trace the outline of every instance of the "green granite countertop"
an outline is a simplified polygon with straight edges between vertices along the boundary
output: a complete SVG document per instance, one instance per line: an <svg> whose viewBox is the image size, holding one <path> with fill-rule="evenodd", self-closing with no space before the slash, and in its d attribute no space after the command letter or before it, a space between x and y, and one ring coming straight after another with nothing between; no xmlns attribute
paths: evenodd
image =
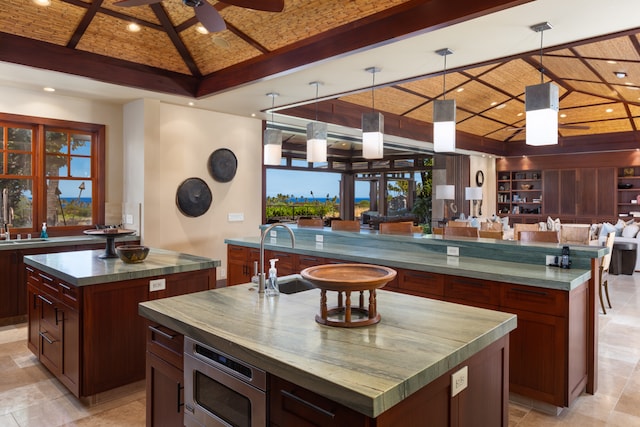
<svg viewBox="0 0 640 427"><path fill-rule="evenodd" d="M408 269L533 286L563 290L570 290L582 284L591 278L591 271L587 268L579 268L563 269L544 265L468 256L448 256L442 251L443 245L446 251L446 245L460 247L461 255L469 243L477 243L467 240L433 241L434 247L425 239L410 239L393 236L389 239L370 237L366 239L361 236L352 240L352 244L345 239L333 241L325 237L322 243L296 237L296 248L292 249L288 234L284 233L276 238L268 238L265 242L265 249L286 251L296 253L363 263L379 264L391 267ZM227 238L224 243L255 248L260 246L260 237ZM499 258L501 252L507 250L503 245L495 246L494 256ZM492 246L481 249L487 254L491 254ZM547 250L552 255L557 249L555 245ZM593 248L594 253L599 253L598 248ZM512 244L512 251L516 251L516 246ZM547 249L538 245L537 249Z"/></svg>
<svg viewBox="0 0 640 427"><path fill-rule="evenodd" d="M52 237L46 239L42 239L38 237L33 237L32 239L28 239L23 234L22 239L18 240L14 238L11 240L0 240L0 251L5 250L12 250L32 248L53 247L59 246L91 244L102 244L106 246L106 240L101 237L85 236L74 236ZM115 239L116 242L136 241L140 239L140 237L135 235L129 236L122 236Z"/></svg>
<svg viewBox="0 0 640 427"><path fill-rule="evenodd" d="M45 272L53 275L75 286L81 286L164 275L212 268L220 266L220 261L202 257L166 250L151 248L150 253L142 263L129 264L125 263L118 258L101 259L97 257L105 252L102 250L97 250L66 252L24 256L24 263Z"/></svg>
<svg viewBox="0 0 640 427"><path fill-rule="evenodd" d="M339 328L320 325L314 319L319 307L320 293L318 289L270 298L256 292L255 285L247 284L141 303L138 310L141 315L185 335L210 345L266 371L327 397L371 417L377 416L476 353L515 329L517 321L515 315L381 290L377 292L378 311L382 320L376 325L354 328ZM329 294L331 305L336 295Z"/></svg>

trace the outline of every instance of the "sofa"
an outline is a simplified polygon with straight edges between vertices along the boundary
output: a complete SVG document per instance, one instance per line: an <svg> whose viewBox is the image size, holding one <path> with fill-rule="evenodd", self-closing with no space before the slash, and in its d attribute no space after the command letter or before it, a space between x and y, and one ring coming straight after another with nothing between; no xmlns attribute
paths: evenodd
<svg viewBox="0 0 640 427"><path fill-rule="evenodd" d="M633 219L625 221L620 219L614 224L606 222L599 224L594 224L592 227L592 232L596 233L598 245L604 245L607 234L612 231L616 233L615 236L614 244L620 242L629 242L638 244L638 248L640 251L640 222L637 222ZM636 256L635 271L640 271L640 256Z"/></svg>

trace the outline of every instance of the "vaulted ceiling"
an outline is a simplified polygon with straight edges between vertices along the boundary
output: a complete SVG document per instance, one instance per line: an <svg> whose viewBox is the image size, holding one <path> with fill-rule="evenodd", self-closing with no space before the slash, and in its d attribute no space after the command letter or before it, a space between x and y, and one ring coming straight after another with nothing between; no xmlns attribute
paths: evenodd
<svg viewBox="0 0 640 427"><path fill-rule="evenodd" d="M554 3L539 1L482 0L457 2L454 9L447 0L285 0L283 12L258 11L231 4L257 5L260 0L209 1L225 21L227 29L216 33L202 32L193 8L177 0L166 0L154 4L131 7L120 7L115 0L52 0L48 6L40 6L37 0L0 0L0 61L28 66L188 99L206 101L252 85L263 88L265 83L295 75L296 71L363 52L426 33L432 33L502 11ZM626 26L617 31L578 40L567 38L544 49L542 59L534 43L524 52L496 48L481 58L471 55L446 70L446 97L456 99L460 148L504 155L524 152L524 87L540 82L542 68L545 82L551 80L560 86L560 137L567 150L595 151L636 147L640 144L640 29ZM385 113L386 132L402 137L430 141L433 100L443 97L442 58L433 56L425 72L417 72L410 63L385 77L384 67L374 93L375 109ZM351 85L327 84L317 105L310 87L297 87L298 96L284 96L278 103L278 114L318 119L359 129L359 114L372 108L372 94L368 87L371 77L363 72L357 84L344 72ZM633 0L614 0L601 8L633 5ZM129 23L139 24L139 32L126 31ZM331 76L318 76L326 81L340 76L335 70ZM520 22L518 26L526 28L538 22ZM539 35L532 32L530 39L539 40ZM263 114L266 100L261 100Z"/></svg>

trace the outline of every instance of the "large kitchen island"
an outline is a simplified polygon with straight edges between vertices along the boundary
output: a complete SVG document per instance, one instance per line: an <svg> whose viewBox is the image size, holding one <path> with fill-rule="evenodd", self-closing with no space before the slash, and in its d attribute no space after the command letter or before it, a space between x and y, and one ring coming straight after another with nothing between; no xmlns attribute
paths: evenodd
<svg viewBox="0 0 640 427"><path fill-rule="evenodd" d="M171 251L152 248L144 263L127 264L117 258L100 259L105 250L95 250L28 255L24 259L27 287L28 315L28 347L51 372L77 397L86 397L90 404L100 393L145 378L145 322L137 313L139 302L215 288L215 269L221 261Z"/></svg>
<svg viewBox="0 0 640 427"><path fill-rule="evenodd" d="M404 426L429 424L434 426L465 425L507 426L508 422L508 372L509 334L516 326L516 315L428 299L381 290L377 291L378 311L382 317L378 324L355 328L330 327L316 323L315 316L320 306L320 291L316 289L270 297L259 294L252 283L141 303L138 311L154 325L148 336L148 388L147 425L156 425L173 414L180 423L180 403L172 405L160 396L167 382L156 371L173 362L179 371L182 336L186 336L263 370L268 373L267 412L270 426L326 425L369 426L374 418L377 426ZM463 377L457 387L459 393L452 397L452 376L455 372ZM166 387L167 396L175 398L176 384ZM156 339L163 337L172 342L163 347ZM188 400L183 402L187 412L195 405ZM193 375L186 371L185 379Z"/></svg>

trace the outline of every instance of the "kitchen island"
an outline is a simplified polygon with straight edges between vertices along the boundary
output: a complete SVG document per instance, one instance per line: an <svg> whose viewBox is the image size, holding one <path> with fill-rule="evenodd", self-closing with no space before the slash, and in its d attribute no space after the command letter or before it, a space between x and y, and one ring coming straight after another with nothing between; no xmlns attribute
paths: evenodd
<svg viewBox="0 0 640 427"><path fill-rule="evenodd" d="M138 302L215 288L215 269L221 261L171 251L152 248L144 263L127 264L117 258L99 259L104 250L53 253L25 256L24 260L27 286L28 316L28 347L51 372L77 397L94 397L99 393L145 378L145 323L137 314Z"/></svg>
<svg viewBox="0 0 640 427"><path fill-rule="evenodd" d="M299 425L301 415L294 408L302 397L318 396L320 403L313 401L312 405L322 407L325 399L363 418L355 424L341 424L338 419L322 424L320 414L316 413L318 425L364 425L367 419L376 417L378 425L417 425L428 418L432 425L465 425L469 416L482 425L507 426L508 334L517 326L515 315L379 290L377 298L381 320L378 324L359 328L339 328L320 325L314 319L320 305L320 291L316 289L270 298L258 293L254 285L246 284L142 303L139 308L140 314L154 323L206 344L269 373L271 387L269 401L270 425ZM452 398L450 375L467 366L468 387ZM323 410L336 414L340 410L330 405ZM146 425L153 425L152 413ZM148 398L152 395L148 387Z"/></svg>
<svg viewBox="0 0 640 427"><path fill-rule="evenodd" d="M265 259L279 258L278 270L281 275L296 273L309 266L339 262L373 263L398 269L397 279L387 285L385 289L424 297L508 312L518 315L519 328L510 335L510 390L514 399L525 398L527 403L550 413L559 413L562 407L567 407L584 391L595 393L597 386L597 338L598 334L597 275L599 260L607 251L604 247L571 245L572 269L545 266L546 255L560 255L562 246L554 244L540 244L524 245L517 241L496 241L492 239L464 239L446 240L419 236L397 236L372 233L335 232L327 229L304 229L293 226L297 244L292 250L288 234L281 231L265 240ZM233 273L248 269L257 258L260 241L259 237L227 239L229 280ZM452 248L459 256L446 255Z"/></svg>

